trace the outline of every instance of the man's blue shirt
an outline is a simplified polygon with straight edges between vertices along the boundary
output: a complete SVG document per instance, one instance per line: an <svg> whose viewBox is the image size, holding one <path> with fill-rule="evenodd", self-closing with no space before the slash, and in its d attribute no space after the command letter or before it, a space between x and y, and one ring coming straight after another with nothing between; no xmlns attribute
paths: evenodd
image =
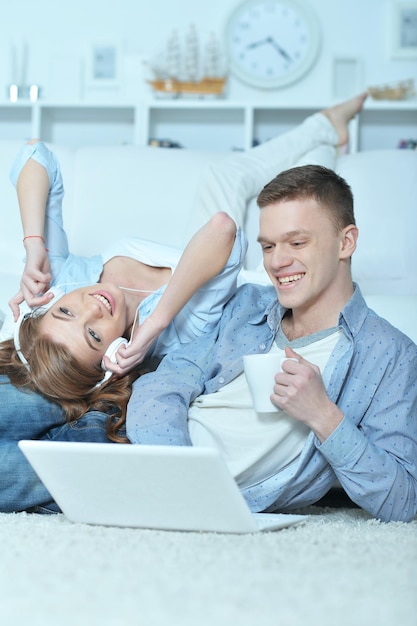
<svg viewBox="0 0 417 626"><path fill-rule="evenodd" d="M339 327L344 331L331 355L323 374L328 396L344 412L344 419L323 444L311 432L300 456L288 466L267 479L244 489L243 493L252 510L289 510L317 502L338 480L353 501L380 520L411 520L417 511L417 346L407 337L369 309L356 285L353 295L339 316ZM191 445L187 422L189 404L200 394L213 393L232 380L243 371L243 354L269 352L285 310L278 304L274 288L248 284L241 287L227 305L216 329L165 357L158 370L136 380L128 409L127 432L132 443L179 445Z"/></svg>

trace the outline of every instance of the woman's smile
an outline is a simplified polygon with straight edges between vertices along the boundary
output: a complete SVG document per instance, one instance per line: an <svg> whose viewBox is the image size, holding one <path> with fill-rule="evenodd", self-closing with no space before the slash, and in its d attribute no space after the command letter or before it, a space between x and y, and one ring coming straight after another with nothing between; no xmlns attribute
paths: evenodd
<svg viewBox="0 0 417 626"><path fill-rule="evenodd" d="M114 299L108 291L99 291L89 294L101 302L111 315L113 315L115 310L115 301Z"/></svg>

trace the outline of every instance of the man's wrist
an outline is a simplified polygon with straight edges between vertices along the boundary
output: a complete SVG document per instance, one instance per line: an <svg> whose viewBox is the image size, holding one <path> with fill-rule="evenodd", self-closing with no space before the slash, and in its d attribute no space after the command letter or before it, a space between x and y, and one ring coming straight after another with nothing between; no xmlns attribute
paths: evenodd
<svg viewBox="0 0 417 626"><path fill-rule="evenodd" d="M344 419L344 415L337 405L332 402L328 410L326 410L314 424L310 424L310 427L322 444L328 437L329 437Z"/></svg>

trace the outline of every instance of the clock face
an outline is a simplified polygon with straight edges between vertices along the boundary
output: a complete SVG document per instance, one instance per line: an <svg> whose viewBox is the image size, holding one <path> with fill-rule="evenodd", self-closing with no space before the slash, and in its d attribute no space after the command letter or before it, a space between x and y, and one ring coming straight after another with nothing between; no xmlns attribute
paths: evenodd
<svg viewBox="0 0 417 626"><path fill-rule="evenodd" d="M228 21L226 29L226 42L231 72L249 85L264 88L274 88L286 85L299 79L312 65L317 55L320 42L318 22L308 6L300 0L246 0L234 10Z"/></svg>

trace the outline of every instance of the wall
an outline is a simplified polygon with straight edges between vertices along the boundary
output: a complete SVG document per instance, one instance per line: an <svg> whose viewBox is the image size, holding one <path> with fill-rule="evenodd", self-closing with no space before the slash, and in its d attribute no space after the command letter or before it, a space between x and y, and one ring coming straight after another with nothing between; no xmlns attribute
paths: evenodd
<svg viewBox="0 0 417 626"><path fill-rule="evenodd" d="M180 35L184 35L190 24L194 23L203 42L213 30L220 38L229 12L237 4L236 0L211 0L207 2L192 0L151 0L119 0L115 3L102 2L102 0L73 0L59 3L51 0L15 0L2 7L2 18L0 22L0 91L0 101L6 96L6 87L15 77L11 76L12 47L20 53L25 41L28 50L27 81L41 84L43 98L57 100L108 100L121 99L133 101L149 93L142 61L153 57L164 48L166 41L173 29L178 29ZM230 78L228 88L228 96L234 99L253 100L262 97L265 101L329 103L334 97L332 74L332 61L335 56L359 57L362 61L362 73L358 87L411 78L417 79L417 60L393 60L389 53L389 0L308 0L320 19L322 30L322 46L318 60L307 76L291 86L269 92L258 92ZM123 70L121 87L107 89L86 87L85 80L86 61L93 41L104 39L122 44L123 52Z"/></svg>

